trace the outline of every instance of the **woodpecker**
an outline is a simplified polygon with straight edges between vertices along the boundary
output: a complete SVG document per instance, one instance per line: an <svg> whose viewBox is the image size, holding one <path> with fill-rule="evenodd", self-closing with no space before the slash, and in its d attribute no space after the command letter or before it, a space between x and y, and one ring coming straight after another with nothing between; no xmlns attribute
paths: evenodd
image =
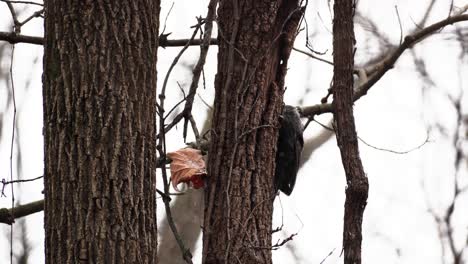
<svg viewBox="0 0 468 264"><path fill-rule="evenodd" d="M285 105L281 116L280 117L280 127L277 145L276 164L275 176L274 180L275 194L279 190L289 196L293 190L295 185L297 173L299 169L301 153L303 148L304 141L303 140L303 127L298 109L296 107Z"/></svg>

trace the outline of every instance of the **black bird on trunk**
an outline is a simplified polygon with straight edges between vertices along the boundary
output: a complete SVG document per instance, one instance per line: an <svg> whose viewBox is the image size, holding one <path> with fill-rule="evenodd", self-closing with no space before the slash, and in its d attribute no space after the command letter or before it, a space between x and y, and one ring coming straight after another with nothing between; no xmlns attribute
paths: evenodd
<svg viewBox="0 0 468 264"><path fill-rule="evenodd" d="M304 142L303 139L303 127L298 109L296 107L285 105L280 119L280 127L277 145L276 164L276 168L274 181L275 193L279 190L289 196L293 190L295 185L297 174L300 164L300 160Z"/></svg>

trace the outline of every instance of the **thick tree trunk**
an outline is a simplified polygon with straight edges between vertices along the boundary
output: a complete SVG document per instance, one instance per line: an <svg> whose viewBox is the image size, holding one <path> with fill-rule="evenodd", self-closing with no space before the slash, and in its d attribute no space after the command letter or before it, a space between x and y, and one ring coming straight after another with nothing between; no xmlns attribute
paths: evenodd
<svg viewBox="0 0 468 264"><path fill-rule="evenodd" d="M141 0L108 2L100 0L94 1L73 1L49 0L45 3L45 39L43 89L44 111L45 177L45 247L46 263L156 263L156 251L157 247L155 185L156 159L155 136L156 132L156 65L158 41L159 1Z"/></svg>
<svg viewBox="0 0 468 264"><path fill-rule="evenodd" d="M347 183L344 219L343 238L344 264L361 264L362 225L363 215L368 195L368 183L359 154L357 135L355 127L353 112L353 82L354 52L355 39L354 35L353 18L355 0L335 0L334 10L333 33L333 47L334 69L333 85L332 89L334 98L333 100L336 135L346 176Z"/></svg>
<svg viewBox="0 0 468 264"><path fill-rule="evenodd" d="M275 169L275 156L279 115L282 109L282 101L287 62L296 34L297 26L303 11L298 6L298 1L228 0L221 1L218 11L219 40L218 71L215 81L215 98L208 166L208 183L205 200L203 251L203 263L271 263L272 208L274 197L273 180Z"/></svg>

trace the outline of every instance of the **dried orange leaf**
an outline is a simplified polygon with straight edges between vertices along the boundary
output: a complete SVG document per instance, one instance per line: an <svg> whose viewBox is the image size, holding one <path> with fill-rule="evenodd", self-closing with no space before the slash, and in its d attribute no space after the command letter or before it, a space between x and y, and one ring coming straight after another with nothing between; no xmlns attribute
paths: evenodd
<svg viewBox="0 0 468 264"><path fill-rule="evenodd" d="M189 148L184 148L167 154L172 161L170 165L171 177L172 184L175 190L180 191L176 186L180 183L187 183L192 186L196 189L200 188L204 186L204 178L206 175L206 166L200 151L195 149Z"/></svg>

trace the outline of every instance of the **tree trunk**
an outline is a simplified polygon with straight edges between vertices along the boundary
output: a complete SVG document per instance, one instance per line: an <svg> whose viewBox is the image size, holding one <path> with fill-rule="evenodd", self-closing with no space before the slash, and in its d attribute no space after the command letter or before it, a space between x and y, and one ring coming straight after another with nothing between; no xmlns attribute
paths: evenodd
<svg viewBox="0 0 468 264"><path fill-rule="evenodd" d="M296 35L297 27L303 11L298 5L298 1L230 0L221 2L218 11L219 40L218 71L215 81L215 98L208 166L208 182L205 199L203 251L203 263L271 263L271 242L273 201L275 196L273 185L276 146L278 129L278 119L281 112L287 61Z"/></svg>
<svg viewBox="0 0 468 264"><path fill-rule="evenodd" d="M334 116L337 142L340 150L343 165L346 175L347 185L344 217L343 240L344 264L361 264L362 225L363 215L368 195L368 183L359 154L357 135L355 127L353 112L353 84L354 48L355 42L353 20L354 8L355 0L335 0L334 9L333 34L333 56L334 60L333 95Z"/></svg>
<svg viewBox="0 0 468 264"><path fill-rule="evenodd" d="M100 0L94 1L72 1L49 0L45 2L45 38L43 88L45 163L45 249L46 263L157 263L156 252L157 247L156 224L155 175L156 171L156 69L159 17L159 1L140 0L108 2Z"/></svg>

